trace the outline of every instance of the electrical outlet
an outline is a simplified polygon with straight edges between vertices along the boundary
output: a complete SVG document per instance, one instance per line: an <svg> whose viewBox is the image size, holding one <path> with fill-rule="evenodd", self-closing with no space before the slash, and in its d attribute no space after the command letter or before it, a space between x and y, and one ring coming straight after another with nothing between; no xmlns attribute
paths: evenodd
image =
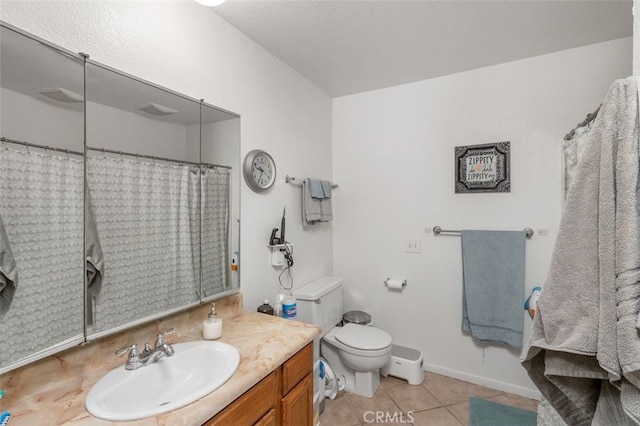
<svg viewBox="0 0 640 426"><path fill-rule="evenodd" d="M419 239L406 239L405 242L405 252L410 253L421 253L421 240Z"/></svg>

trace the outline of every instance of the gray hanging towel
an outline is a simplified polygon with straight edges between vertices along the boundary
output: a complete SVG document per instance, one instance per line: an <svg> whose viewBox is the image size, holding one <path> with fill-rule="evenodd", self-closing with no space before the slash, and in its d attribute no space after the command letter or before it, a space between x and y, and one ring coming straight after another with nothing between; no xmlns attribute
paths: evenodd
<svg viewBox="0 0 640 426"><path fill-rule="evenodd" d="M97 297L101 290L102 280L104 273L104 258L95 219L94 208L89 191L87 191L87 212L86 235L86 258L87 280L87 288L92 295Z"/></svg>
<svg viewBox="0 0 640 426"><path fill-rule="evenodd" d="M315 199L311 196L310 189L310 179L306 179L303 181L302 194L302 200L303 226L312 225L320 221L322 217L320 206L320 200Z"/></svg>
<svg viewBox="0 0 640 426"><path fill-rule="evenodd" d="M1 218L0 216L0 317L4 316L8 311L13 299L18 283L18 272L16 263L10 247L8 236Z"/></svg>
<svg viewBox="0 0 640 426"><path fill-rule="evenodd" d="M462 329L471 334L473 338L481 341L500 342L516 347L522 347L524 317L522 307L524 296L525 250L525 233L521 231L486 231L462 230L463 287L463 306Z"/></svg>

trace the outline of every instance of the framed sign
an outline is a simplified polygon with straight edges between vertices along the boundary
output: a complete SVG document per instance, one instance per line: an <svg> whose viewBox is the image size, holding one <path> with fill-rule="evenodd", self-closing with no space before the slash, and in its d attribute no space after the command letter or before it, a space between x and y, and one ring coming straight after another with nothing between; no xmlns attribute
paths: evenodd
<svg viewBox="0 0 640 426"><path fill-rule="evenodd" d="M483 192L510 192L510 141L489 144L462 146L455 147L455 193Z"/></svg>

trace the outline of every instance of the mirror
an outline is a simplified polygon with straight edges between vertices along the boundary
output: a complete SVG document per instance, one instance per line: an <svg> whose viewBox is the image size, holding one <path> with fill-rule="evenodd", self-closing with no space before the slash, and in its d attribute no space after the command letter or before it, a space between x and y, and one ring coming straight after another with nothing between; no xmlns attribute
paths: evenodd
<svg viewBox="0 0 640 426"><path fill-rule="evenodd" d="M83 60L80 56L61 51L4 26L0 28L0 138L0 218L0 365L0 374L11 365L19 366L83 341L84 323L82 314L84 302L83 228L84 168Z"/></svg>
<svg viewBox="0 0 640 426"><path fill-rule="evenodd" d="M87 319L89 336L93 337L157 317L200 301L199 151L193 147L193 135L199 143L200 104L196 101L146 83L103 66L87 62L87 251L89 273Z"/></svg>
<svg viewBox="0 0 640 426"><path fill-rule="evenodd" d="M234 290L239 288L239 270L237 269L239 253L240 183L239 165L240 151L240 118L235 115L215 108L206 104L202 104L201 132L202 192L202 293L203 301L211 300L217 294Z"/></svg>
<svg viewBox="0 0 640 426"><path fill-rule="evenodd" d="M237 115L126 74L57 47L1 22L1 33L0 187L0 296L0 374L82 342L116 332L239 291L239 271L231 266L239 257L240 177L240 119Z"/></svg>

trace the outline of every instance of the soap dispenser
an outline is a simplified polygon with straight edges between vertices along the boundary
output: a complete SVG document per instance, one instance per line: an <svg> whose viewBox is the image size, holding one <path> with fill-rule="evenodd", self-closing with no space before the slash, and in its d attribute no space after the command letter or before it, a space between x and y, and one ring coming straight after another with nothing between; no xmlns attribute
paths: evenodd
<svg viewBox="0 0 640 426"><path fill-rule="evenodd" d="M207 319L203 322L203 339L208 340L216 339L222 336L222 319L217 317L217 314L215 310L215 303L212 303L212 307Z"/></svg>

